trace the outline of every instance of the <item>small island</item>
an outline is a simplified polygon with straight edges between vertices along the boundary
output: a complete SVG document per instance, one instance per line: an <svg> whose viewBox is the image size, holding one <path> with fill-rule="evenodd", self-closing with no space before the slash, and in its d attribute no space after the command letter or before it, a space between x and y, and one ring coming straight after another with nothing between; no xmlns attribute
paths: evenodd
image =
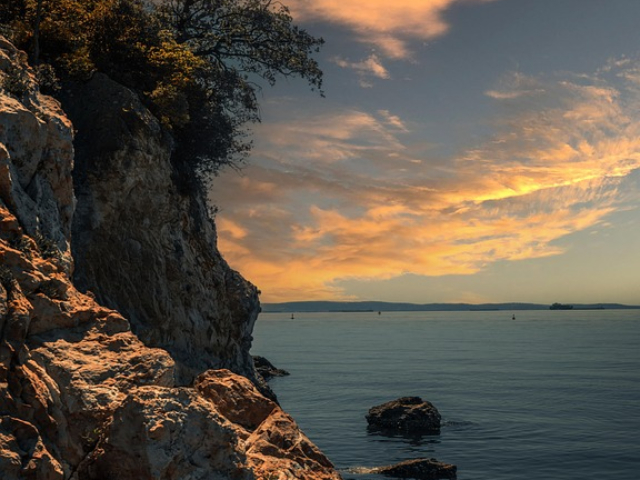
<svg viewBox="0 0 640 480"><path fill-rule="evenodd" d="M554 303L548 308L551 310L571 310L573 309L573 305L564 304L558 303Z"/></svg>

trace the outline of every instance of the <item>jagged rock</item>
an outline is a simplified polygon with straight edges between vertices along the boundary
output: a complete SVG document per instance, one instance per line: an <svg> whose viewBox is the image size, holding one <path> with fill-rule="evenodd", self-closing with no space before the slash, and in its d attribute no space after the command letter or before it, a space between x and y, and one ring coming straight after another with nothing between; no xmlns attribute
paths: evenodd
<svg viewBox="0 0 640 480"><path fill-rule="evenodd" d="M295 424L274 402L262 396L247 379L227 371L211 371L200 376L194 388L177 388L175 362L166 350L146 347L130 329L130 324L120 313L100 305L92 295L80 293L70 281L69 228L73 198L70 181L58 177L71 170L71 134L56 102L38 94L33 84L33 76L24 63L24 57L0 37L0 69L21 68L27 88L19 94L0 90L0 469L2 480L34 479L38 480L183 479L249 480L270 478L340 480L329 461L308 441ZM252 325L241 322L234 327L223 323L218 332L221 356L235 366L243 358L250 359L247 345ZM239 280L236 293L222 292L218 306L225 315L247 314L255 299L249 286ZM36 125L53 137L45 140L52 152L33 154L29 135L41 135L30 127ZM127 253L111 260L128 265ZM207 355L212 352L193 349L193 355ZM239 277L218 273L228 282ZM27 137L21 133L26 118ZM22 178L31 179L26 189Z"/></svg>
<svg viewBox="0 0 640 480"><path fill-rule="evenodd" d="M0 199L14 212L22 227L29 236L49 243L56 248L66 270L70 269L71 257L68 241L75 202L71 176L73 165L73 129L71 123L62 111L59 102L39 93L33 72L26 66L26 55L0 36L0 85L7 85L8 80L18 76L22 91L9 91L5 88L0 96Z"/></svg>
<svg viewBox="0 0 640 480"><path fill-rule="evenodd" d="M415 459L413 460L404 461L394 465L371 469L368 473L374 473L397 478L406 478L430 480L447 479L457 479L457 468L455 465L443 463L433 459Z"/></svg>
<svg viewBox="0 0 640 480"><path fill-rule="evenodd" d="M187 478L231 480L252 480L256 478L294 478L302 480L340 480L339 476L325 456L307 439L294 422L276 403L264 397L248 379L226 370L208 371L198 377L193 388L174 388L174 362L165 351L144 346L130 330L128 322L116 312L100 306L91 298L80 293L67 281L64 300L48 297L41 292L34 279L47 281L48 275L61 274L55 261L42 259L34 250L30 259L11 248L6 240L20 234L18 221L0 205L0 466L3 480L30 478L53 480L101 480L105 478L148 480L181 480ZM39 319L40 312L59 312L44 323Z"/></svg>
<svg viewBox="0 0 640 480"><path fill-rule="evenodd" d="M110 423L106 427L99 445L78 469L79 477L87 480L109 478L119 478L145 480L199 478L213 478L247 480L253 479L250 469L246 467L246 461L237 431L232 424L223 419L211 404L191 389L163 389L155 387L140 387L129 392L128 396L117 408Z"/></svg>
<svg viewBox="0 0 640 480"><path fill-rule="evenodd" d="M225 370L205 372L196 379L195 387L203 396L214 404L220 414L241 429L239 435L244 441L247 463L259 478L295 479L304 480L339 480L340 476L336 473L327 457L301 432L293 419L276 404L262 396L248 380Z"/></svg>
<svg viewBox="0 0 640 480"><path fill-rule="evenodd" d="M288 371L275 367L271 362L264 357L260 356L254 355L253 360L256 371L266 380L268 380L274 377L279 377L291 375Z"/></svg>
<svg viewBox="0 0 640 480"><path fill-rule="evenodd" d="M368 422L370 427L378 429L384 432L396 432L412 434L436 434L440 432L441 422L441 417L438 411L433 404L418 397L403 397L371 408L366 416Z"/></svg>
<svg viewBox="0 0 640 480"><path fill-rule="evenodd" d="M23 478L30 475L38 479L56 479L69 478L74 469L95 446L96 431L100 429L132 387L143 384L173 386L174 362L164 350L146 348L130 331L128 322L116 312L100 306L90 298L77 292L70 283L60 258L43 259L36 249L14 250L10 244L16 242L24 246L32 246L16 218L0 203L0 436L0 463L3 467L3 479Z"/></svg>
<svg viewBox="0 0 640 480"><path fill-rule="evenodd" d="M203 373L196 379L195 388L164 389L148 387L134 389L114 413L113 420L107 427L98 446L79 468L79 477L87 480L107 478L134 478L142 480L158 479L211 478L249 480L256 478L293 478L303 480L336 480L340 478L324 455L302 434L293 420L274 403L260 394L250 381L227 370L217 370Z"/></svg>
<svg viewBox="0 0 640 480"><path fill-rule="evenodd" d="M254 367L249 352L253 328L259 309L257 289L229 267L218 252L216 232L203 199L180 191L173 180L171 163L172 141L134 93L101 74L97 74L87 83L76 87L62 103L77 129L74 179L78 204L73 223L72 248L76 265L74 280L80 289L92 291L100 302L119 311L131 321L133 330L146 345L167 349L178 363L180 383L187 385L199 373L210 368L226 368L255 380Z"/></svg>

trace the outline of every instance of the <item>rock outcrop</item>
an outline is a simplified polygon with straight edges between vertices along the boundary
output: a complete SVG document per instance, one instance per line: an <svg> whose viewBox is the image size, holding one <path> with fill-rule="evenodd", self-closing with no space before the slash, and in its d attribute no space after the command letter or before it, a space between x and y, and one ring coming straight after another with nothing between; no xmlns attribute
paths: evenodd
<svg viewBox="0 0 640 480"><path fill-rule="evenodd" d="M48 244L60 254L63 265L68 269L71 263L71 258L68 241L70 235L71 221L75 204L71 176L73 165L72 126L56 101L49 97L39 94L37 84L33 74L22 66L26 61L26 55L0 36L0 83L5 93L0 99L0 199L14 212L28 236Z"/></svg>
<svg viewBox="0 0 640 480"><path fill-rule="evenodd" d="M372 474L383 475L387 477L428 480L451 479L455 480L457 477L457 466L438 461L432 458L419 458L417 459L407 460L391 465L379 467L356 467L348 469L347 472L359 475L368 475Z"/></svg>
<svg viewBox="0 0 640 480"><path fill-rule="evenodd" d="M253 360L256 371L261 377L267 381L274 377L281 377L291 375L288 371L276 367L267 359L265 357L254 355Z"/></svg>
<svg viewBox="0 0 640 480"><path fill-rule="evenodd" d="M385 432L412 434L436 434L440 432L441 424L441 416L433 404L418 397L403 397L371 408L366 416L368 422L370 427Z"/></svg>
<svg viewBox="0 0 640 480"><path fill-rule="evenodd" d="M250 381L227 370L203 372L196 380L194 389L182 388L175 389L144 386L131 391L126 400L119 404L95 449L78 469L79 478L99 480L103 478L172 479L200 478L245 480L273 478L311 480L335 480L339 478L328 459L302 434L294 422L277 404L261 395Z"/></svg>
<svg viewBox="0 0 640 480"><path fill-rule="evenodd" d="M428 480L453 479L457 479L457 469L455 465L443 463L433 459L414 459L401 462L397 464L384 467L378 467L370 470L369 473L374 473L397 478L406 478Z"/></svg>
<svg viewBox="0 0 640 480"><path fill-rule="evenodd" d="M272 401L261 395L249 380L228 370L204 371L190 387L178 387L175 379L185 372L165 349L147 347L131 330L129 322L118 311L100 305L92 295L79 292L68 278L74 266L68 247L74 197L69 174L72 163L72 127L55 101L38 93L32 73L25 65L24 55L0 38L0 270L0 469L2 480L33 479L40 480L177 479L256 480L268 479L336 480L340 478L324 455L300 431L293 420ZM221 278L228 305L218 304L221 311L253 315L254 297L252 287L229 271ZM238 367L247 353L235 351L251 337L245 316L237 325L222 325L221 359ZM121 193L133 198L145 193L127 184ZM111 261L137 265L125 251ZM137 148L145 150L145 138L139 135ZM127 280L126 269L110 266ZM105 204L100 214L114 215ZM118 171L101 173L119 178ZM186 335L196 332L195 321ZM94 268L111 268L104 262ZM169 338L165 331L158 338Z"/></svg>
<svg viewBox="0 0 640 480"><path fill-rule="evenodd" d="M229 267L217 250L215 226L209 216L204 199L181 192L174 180L171 163L172 141L134 93L101 74L95 74L89 82L73 89L73 94L63 99L63 104L77 130L74 181L78 204L73 223L72 249L75 262L74 282L83 291L92 291L99 302L120 312L131 321L133 330L146 345L167 349L177 363L180 384L188 384L199 373L208 368L226 368L257 381L249 352L253 327L260 309L257 289Z"/></svg>

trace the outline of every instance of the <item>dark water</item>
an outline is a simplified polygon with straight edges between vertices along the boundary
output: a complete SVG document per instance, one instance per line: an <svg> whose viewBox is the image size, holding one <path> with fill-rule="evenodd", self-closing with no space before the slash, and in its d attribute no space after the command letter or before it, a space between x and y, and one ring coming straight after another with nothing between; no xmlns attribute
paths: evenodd
<svg viewBox="0 0 640 480"><path fill-rule="evenodd" d="M510 312L459 312L343 313L297 314L294 321L285 314L262 314L255 329L252 353L265 356L277 366L289 370L292 375L270 382L285 410L292 414L306 434L324 451L339 469L379 466L417 457L430 457L457 465L459 480L615 480L640 480L640 310L602 310L598 311L519 311L513 321ZM370 407L402 396L418 395L436 405L446 423L440 435L417 438L385 437L368 433L365 415ZM343 471L344 479L375 479L376 475L358 475Z"/></svg>

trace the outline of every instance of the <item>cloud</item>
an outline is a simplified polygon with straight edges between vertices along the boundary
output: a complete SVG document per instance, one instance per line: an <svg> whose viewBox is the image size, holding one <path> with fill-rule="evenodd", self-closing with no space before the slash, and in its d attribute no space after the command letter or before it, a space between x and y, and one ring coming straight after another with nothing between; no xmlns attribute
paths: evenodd
<svg viewBox="0 0 640 480"><path fill-rule="evenodd" d="M404 132L408 132L408 130L404 123L399 116L391 114L388 110L378 110L378 112L383 118L386 124L391 127L394 127L399 130Z"/></svg>
<svg viewBox="0 0 640 480"><path fill-rule="evenodd" d="M498 100L511 100L531 96L538 96L544 94L545 90L536 78L524 75L518 72L512 72L502 78L498 89L485 91L485 95Z"/></svg>
<svg viewBox="0 0 640 480"><path fill-rule="evenodd" d="M389 79L390 75L386 68L381 63L377 55L372 54L366 59L359 62L350 62L339 57L334 58L333 62L337 65L343 68L354 69L360 76L371 76L382 79Z"/></svg>
<svg viewBox="0 0 640 480"><path fill-rule="evenodd" d="M361 42L372 44L379 48L389 58L409 58L410 52L407 44L409 40L429 40L445 34L450 28L444 17L444 13L455 4L468 3L486 3L494 0L397 0L393 1L371 0L290 0L288 3L295 18L302 21L314 21L321 20L345 26L353 30Z"/></svg>
<svg viewBox="0 0 640 480"><path fill-rule="evenodd" d="M446 159L436 158L428 146L410 142L411 134L404 120L387 109L372 113L349 109L314 115L302 113L292 121L260 125L252 165L243 177L233 173L216 180L213 198L220 206L220 249L230 262L264 291L263 301L345 298L338 282L347 279L387 279L410 273L426 276L472 274L499 260L514 261L563 254L557 239L596 226L605 229L608 215L638 203L638 191L624 191L625 180L640 173L640 126L633 120L640 97L639 90L622 86L615 88L599 74L589 78L527 78L519 74L499 87L512 92L503 116L495 121L493 136ZM619 71L606 73L623 79ZM498 106L506 100L495 95Z"/></svg>

